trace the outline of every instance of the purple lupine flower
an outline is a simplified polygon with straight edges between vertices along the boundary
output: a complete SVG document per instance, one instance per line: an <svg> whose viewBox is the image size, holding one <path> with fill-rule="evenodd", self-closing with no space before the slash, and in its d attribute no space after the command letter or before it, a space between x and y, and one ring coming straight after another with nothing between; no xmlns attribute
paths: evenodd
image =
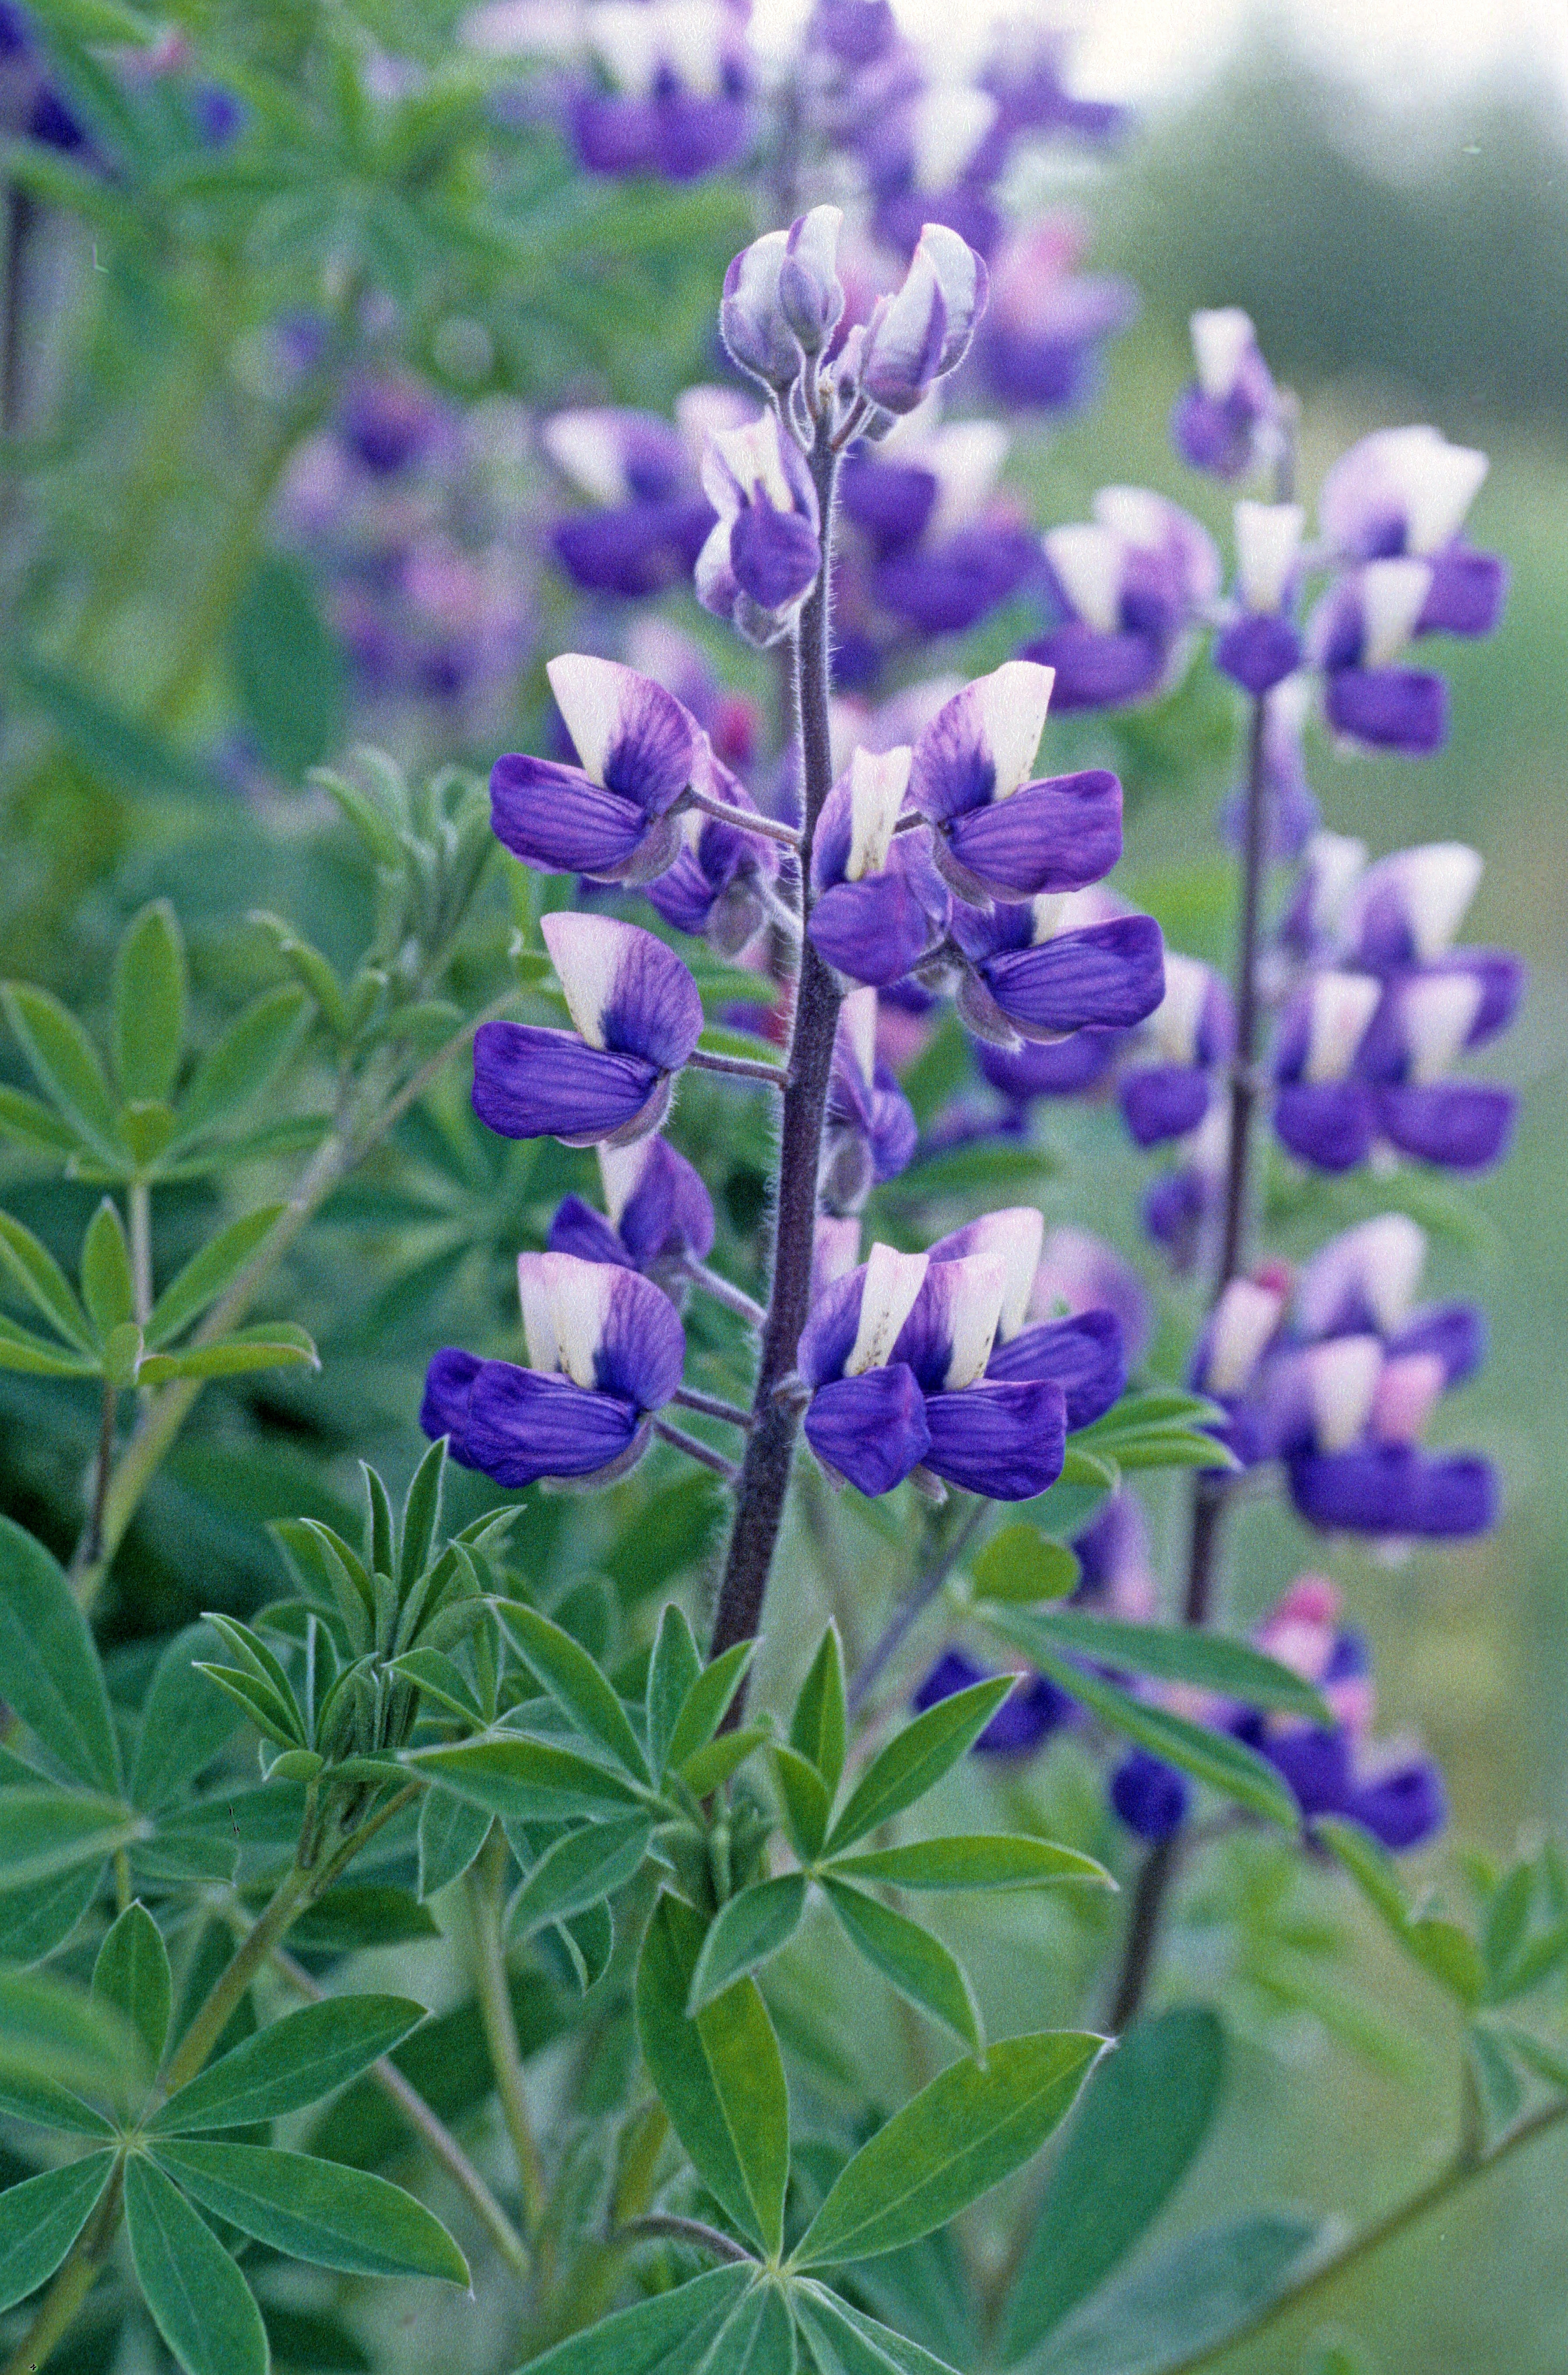
<svg viewBox="0 0 1568 2375"><path fill-rule="evenodd" d="M711 433L703 459L703 487L718 516L696 563L696 590L704 609L731 620L746 640L761 646L777 641L792 628L803 601L816 582L821 564L819 507L811 477L799 449L772 411L746 428Z"/></svg>
<svg viewBox="0 0 1568 2375"><path fill-rule="evenodd" d="M1251 318L1237 307L1199 311L1190 318L1197 377L1178 396L1170 419L1171 437L1177 452L1193 467L1226 480L1236 480L1275 461L1281 446L1282 419L1280 397L1259 349Z"/></svg>
<svg viewBox="0 0 1568 2375"><path fill-rule="evenodd" d="M689 579L714 521L714 513L698 480L702 443L709 428L741 426L754 416L755 406L732 390L697 388L684 392L674 425L653 414L607 408L560 412L543 424L539 443L562 477L598 508L559 520L550 531L551 549L565 573L584 590L640 599Z"/></svg>
<svg viewBox="0 0 1568 2375"><path fill-rule="evenodd" d="M1067 1097L1089 1093L1106 1081L1124 1041L1123 1033L1086 1027L1057 1042L1027 1042L1010 1048L984 1039L977 1040L973 1050L980 1072L1017 1113L1036 1097Z"/></svg>
<svg viewBox="0 0 1568 2375"><path fill-rule="evenodd" d="M996 95L966 84L927 85L920 75L895 74L881 104L866 106L853 132L876 198L873 226L878 242L906 256L914 254L927 227L943 228L983 256L989 254L1000 238L1003 221L993 191L1010 136L1000 125L1001 112Z"/></svg>
<svg viewBox="0 0 1568 2375"><path fill-rule="evenodd" d="M439 396L423 384L405 374L363 374L351 383L342 406L341 430L351 452L364 468L378 477L394 476L425 455L447 429L449 414Z"/></svg>
<svg viewBox="0 0 1568 2375"><path fill-rule="evenodd" d="M1123 1758L1111 1772L1108 1792L1112 1808L1124 1826L1150 1846L1173 1837L1185 1821L1191 1800L1191 1786L1185 1775L1148 1752L1138 1748Z"/></svg>
<svg viewBox="0 0 1568 2375"><path fill-rule="evenodd" d="M1227 1283L1203 1327L1192 1353L1189 1375L1193 1388L1220 1404L1226 1413L1226 1424L1212 1430L1243 1465L1249 1466L1274 1456L1279 1447L1279 1424L1272 1394L1273 1375L1268 1357L1280 1340L1289 1291L1283 1272L1270 1265L1255 1277L1234 1277Z"/></svg>
<svg viewBox="0 0 1568 2375"><path fill-rule="evenodd" d="M1136 1142L1143 1149L1189 1134L1202 1125L1210 1108L1217 1069L1229 1061L1234 1046L1234 1022L1229 989L1217 972L1201 962L1167 950L1165 956L1165 996L1132 1045L1133 1062L1121 1077L1117 1093L1125 1120ZM1154 1060L1140 1063L1136 1058L1146 1045Z"/></svg>
<svg viewBox="0 0 1568 2375"><path fill-rule="evenodd" d="M704 937L725 956L735 957L749 943L769 917L779 868L778 845L693 808L683 815L684 843L669 868L645 886L645 895L663 919L678 929ZM690 781L700 792L749 813L760 813L740 780L715 758L706 735L699 735Z"/></svg>
<svg viewBox="0 0 1568 2375"><path fill-rule="evenodd" d="M1043 1217L1032 1207L1015 1207L986 1214L936 1241L928 1250L932 1264L972 1258L996 1262L1001 1268L1003 1285L994 1348L984 1375L994 1381L1046 1378L1062 1388L1067 1432L1090 1425L1114 1405L1126 1387L1126 1365L1120 1322L1113 1308L1094 1306L1031 1320L1038 1296L1043 1235Z"/></svg>
<svg viewBox="0 0 1568 2375"><path fill-rule="evenodd" d="M858 68L875 65L890 52L900 41L897 19L890 0L816 0L805 30L805 45L844 66Z"/></svg>
<svg viewBox="0 0 1568 2375"><path fill-rule="evenodd" d="M1020 1672L1018 1684L974 1741L971 1754L985 1756L1020 1757L1036 1752L1052 1732L1075 1721L1078 1712L1075 1702L1050 1679L1036 1672ZM919 1714L961 1691L991 1678L996 1671L980 1663L961 1648L948 1647L911 1694L911 1710Z"/></svg>
<svg viewBox="0 0 1568 2375"><path fill-rule="evenodd" d="M996 421L969 420L934 426L924 406L873 449L857 450L847 457L839 478L842 510L870 550L863 573L865 602L925 636L965 632L1039 573L1039 542L1014 503L994 491L1009 440ZM845 681L843 652L835 657L835 679Z"/></svg>
<svg viewBox="0 0 1568 2375"><path fill-rule="evenodd" d="M685 1262L706 1259L714 1241L715 1223L711 1197L694 1167L661 1136L654 1135L623 1147L599 1146L598 1158L607 1215L599 1213L574 1194L565 1198L552 1219L548 1238L548 1250L639 1270L664 1285L677 1282Z"/></svg>
<svg viewBox="0 0 1568 2375"><path fill-rule="evenodd" d="M1306 651L1324 677L1326 715L1331 727L1350 740L1414 756L1428 755L1442 747L1447 734L1447 698L1444 681L1432 673L1393 665L1417 631L1432 581L1432 563L1413 557L1375 560L1346 572L1320 599L1306 624Z"/></svg>
<svg viewBox="0 0 1568 2375"><path fill-rule="evenodd" d="M914 1158L918 1134L914 1113L891 1069L878 1053L878 1002L876 989L865 987L845 997L840 1009L825 1119L820 1191L831 1212L843 1216L859 1210L872 1188L900 1175Z"/></svg>
<svg viewBox="0 0 1568 2375"><path fill-rule="evenodd" d="M1150 1556L1147 1526L1138 1496L1124 1485L1111 1495L1088 1528L1073 1538L1071 1546L1079 1562L1080 1577L1072 1597L1073 1602L1131 1622L1152 1621L1158 1607L1158 1589Z"/></svg>
<svg viewBox="0 0 1568 2375"><path fill-rule="evenodd" d="M1066 43L1059 32L1043 31L1021 18L1001 29L1001 47L983 71L981 84L997 101L998 124L1009 136L1026 132L1072 134L1092 142L1112 139L1123 129L1128 119L1128 110L1114 102L1085 99L1067 90L1064 77Z"/></svg>
<svg viewBox="0 0 1568 2375"><path fill-rule="evenodd" d="M767 232L735 257L726 271L720 312L721 335L734 362L772 392L782 393L798 377L807 358L818 355L829 344L845 308L845 293L836 269L838 237L843 219L842 208L823 204L796 219L788 230Z"/></svg>
<svg viewBox="0 0 1568 2375"><path fill-rule="evenodd" d="M1450 444L1433 426L1421 425L1374 431L1339 456L1325 476L1319 494L1319 521L1326 544L1334 555L1350 562L1406 556L1428 557L1452 550L1490 467L1485 454Z"/></svg>
<svg viewBox="0 0 1568 2375"><path fill-rule="evenodd" d="M569 1145L627 1144L659 1128L668 1110L675 1075L690 1057L704 1025L701 999L690 972L672 951L647 930L599 915L562 911L544 916L540 927L576 1030L571 1032L498 1021L482 1025L475 1037L473 1105L480 1118L504 1137L555 1136Z"/></svg>
<svg viewBox="0 0 1568 2375"><path fill-rule="evenodd" d="M954 901L950 943L963 960L956 992L961 1016L977 1035L1008 1045L1018 1038L1045 1042L1092 1025L1128 1030L1156 1010L1163 995L1163 942L1158 926L1148 916L1123 912L1110 895L1093 891L1041 896L1030 902L978 907Z"/></svg>
<svg viewBox="0 0 1568 2375"><path fill-rule="evenodd" d="M906 745L877 755L856 748L848 773L830 790L814 836L811 863L814 901L807 930L823 960L849 980L883 988L900 980L938 944L946 928L951 900L933 864L929 834L923 826L898 831L910 774L911 750Z"/></svg>
<svg viewBox="0 0 1568 2375"><path fill-rule="evenodd" d="M991 300L977 346L980 368L995 396L1007 407L1058 413L1082 407L1094 395L1101 378L1101 347L1136 319L1138 300L1133 285L1119 276L1083 276L1072 270L1086 242L1086 227L1077 215L1057 215L1013 234L991 265Z"/></svg>
<svg viewBox="0 0 1568 2375"><path fill-rule="evenodd" d="M531 867L543 871L565 871L606 881L641 883L666 871L681 849L681 827L674 811L690 785L702 736L688 711L662 687L621 664L585 655L567 654L549 661L546 673L580 762L574 767L515 752L498 759L490 778L492 828L504 845Z"/></svg>
<svg viewBox="0 0 1568 2375"><path fill-rule="evenodd" d="M744 155L753 137L752 70L745 41L746 10L716 0L649 0L645 6L601 6L586 11L585 30L595 73L567 92L566 124L582 166L592 174L613 177L650 173L680 183L731 167ZM506 37L503 7L477 12L493 22L494 36L480 44L494 49L525 45Z"/></svg>
<svg viewBox="0 0 1568 2375"><path fill-rule="evenodd" d="M1266 694L1294 675L1303 658L1302 640L1291 615L1298 589L1304 511L1297 504L1241 502L1234 508L1238 613L1217 637L1213 653L1215 665L1254 699Z"/></svg>
<svg viewBox="0 0 1568 2375"><path fill-rule="evenodd" d="M867 325L857 377L862 391L882 412L897 416L914 411L937 382L956 370L964 358L986 302L988 284L985 264L959 233L937 221L924 226L904 279L897 293L878 299Z"/></svg>
<svg viewBox="0 0 1568 2375"><path fill-rule="evenodd" d="M1363 1533L1396 1542L1416 1537L1461 1538L1489 1530L1496 1518L1496 1481L1489 1462L1476 1454L1424 1454L1417 1437L1437 1400L1463 1373L1474 1347L1468 1332L1450 1322L1415 1339L1415 1349L1397 1349L1371 1334L1336 1336L1310 1344L1281 1358L1272 1387L1272 1428L1286 1459L1292 1502L1301 1517L1322 1530Z"/></svg>
<svg viewBox="0 0 1568 2375"><path fill-rule="evenodd" d="M746 768L758 755L760 715L755 700L721 681L700 645L680 630L658 616L640 616L631 621L626 642L627 663L655 680L678 699L706 733L713 754L727 769Z"/></svg>
<svg viewBox="0 0 1568 2375"><path fill-rule="evenodd" d="M1177 506L1144 489L1112 486L1095 495L1092 522L1051 529L1043 539L1048 583L1058 621L1046 634L1023 647L1021 656L1052 666L1057 671L1054 697L1058 711L1111 706L1145 699L1170 686L1184 667L1190 628L1210 613L1220 588L1221 572L1219 552L1205 529Z"/></svg>
<svg viewBox="0 0 1568 2375"><path fill-rule="evenodd" d="M813 1397L804 1423L808 1442L825 1469L872 1495L889 1491L914 1471L1003 1501L1032 1498L1059 1476L1065 1454L1066 1412L1061 1388L1045 1379L992 1382L985 1376L1005 1291L1002 1265L983 1256L939 1262L877 1245L864 1266L830 1286L819 1298L799 1344L799 1367Z"/></svg>
<svg viewBox="0 0 1568 2375"><path fill-rule="evenodd" d="M520 1256L518 1271L527 1365L483 1360L453 1347L436 1353L429 1367L419 1424L432 1439L446 1435L454 1459L514 1491L541 1479L608 1482L627 1471L648 1447L653 1413L668 1402L681 1383L684 1335L673 1306L654 1283L626 1269L550 1252Z"/></svg>
<svg viewBox="0 0 1568 2375"><path fill-rule="evenodd" d="M922 730L912 750L909 802L932 823L935 862L961 898L1015 900L1083 889L1108 872L1122 854L1121 786L1106 770L1091 770L1059 778L1030 780L1054 683L1050 668L1016 659L968 685Z"/></svg>
<svg viewBox="0 0 1568 2375"><path fill-rule="evenodd" d="M1367 845L1358 838L1316 830L1303 845L1295 890L1278 928L1279 944L1288 955L1308 963L1324 963L1347 945L1345 925L1356 890L1366 868Z"/></svg>
<svg viewBox="0 0 1568 2375"><path fill-rule="evenodd" d="M1151 1299L1138 1272L1115 1249L1091 1232L1064 1223L1048 1232L1043 1245L1029 1301L1028 1316L1036 1321L1106 1309L1116 1317L1127 1365L1136 1367L1147 1352L1153 1334L1154 1316Z"/></svg>

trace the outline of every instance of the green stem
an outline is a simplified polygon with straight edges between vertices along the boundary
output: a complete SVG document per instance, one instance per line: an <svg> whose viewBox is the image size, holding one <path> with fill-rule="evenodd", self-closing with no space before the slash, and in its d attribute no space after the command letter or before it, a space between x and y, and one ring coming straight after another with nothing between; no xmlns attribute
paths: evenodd
<svg viewBox="0 0 1568 2375"><path fill-rule="evenodd" d="M525 2232L536 2240L546 2205L546 2182L528 2104L525 2077L512 2006L501 1924L501 1893L504 1885L506 1842L499 1826L493 1826L488 1842L465 1879L474 1935L476 1983L483 2026L502 2114L513 2147L523 2200Z"/></svg>
<svg viewBox="0 0 1568 2375"><path fill-rule="evenodd" d="M167 2098L199 2073L254 1977L268 1961L312 1894L312 1876L296 1865L290 1869L212 1990L160 2074L159 2094Z"/></svg>
<svg viewBox="0 0 1568 2375"><path fill-rule="evenodd" d="M146 1328L152 1308L153 1288L150 1187L145 1179L133 1180L127 1192L129 1249L133 1280L134 1317L140 1327Z"/></svg>
<svg viewBox="0 0 1568 2375"><path fill-rule="evenodd" d="M530 2274L528 2248L484 2180L447 2126L393 2062L384 2058L372 2065L369 2074L464 2194L512 2273L522 2281ZM273 1951L273 1965L297 1992L314 2003L326 2000L326 1993L302 1967L280 1947Z"/></svg>
<svg viewBox="0 0 1568 2375"><path fill-rule="evenodd" d="M1195 2375L1195 2370L1208 2367L1240 2344L1256 2338L1407 2228L1568 2116L1567 2096L1547 2106L1509 2133L1491 2152L1473 2157L1464 2145L1433 2180L1351 2238L1323 2260L1299 2284L1273 2298L1221 2340L1162 2369L1162 2375Z"/></svg>

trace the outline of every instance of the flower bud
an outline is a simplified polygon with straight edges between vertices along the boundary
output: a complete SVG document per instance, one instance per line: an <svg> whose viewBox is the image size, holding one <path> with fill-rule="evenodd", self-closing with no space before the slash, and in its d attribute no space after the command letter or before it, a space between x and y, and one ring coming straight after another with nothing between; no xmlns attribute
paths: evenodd
<svg viewBox="0 0 1568 2375"><path fill-rule="evenodd" d="M765 234L736 256L726 270L720 311L721 332L727 349L736 365L772 389L784 389L797 376L801 363L800 347L780 304L780 285L790 234L775 231Z"/></svg>
<svg viewBox="0 0 1568 2375"><path fill-rule="evenodd" d="M879 301L868 326L862 377L864 391L882 408L896 415L914 411L937 380L953 372L963 359L986 301L988 282L984 263L956 232L943 225L928 223L924 229L902 286L894 297Z"/></svg>
<svg viewBox="0 0 1568 2375"><path fill-rule="evenodd" d="M806 355L816 355L827 345L843 313L846 297L836 272L837 241L843 219L842 209L823 204L797 219L788 232L777 282L778 304L785 323Z"/></svg>

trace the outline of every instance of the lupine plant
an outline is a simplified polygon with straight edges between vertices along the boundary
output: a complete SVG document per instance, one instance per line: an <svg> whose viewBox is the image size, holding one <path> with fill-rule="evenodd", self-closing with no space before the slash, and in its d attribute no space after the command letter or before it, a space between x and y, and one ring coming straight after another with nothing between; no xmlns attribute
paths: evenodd
<svg viewBox="0 0 1568 2375"><path fill-rule="evenodd" d="M17 1514L0 1517L0 2288L6 2370L174 2364L195 2375L429 2364L576 2375L1180 2375L1326 2298L1335 2279L1568 2115L1568 1861L1549 1840L1442 1896L1417 1856L1447 1823L1444 1778L1420 1743L1380 1735L1370 1647L1325 1565L1357 1536L1388 1564L1495 1522L1491 1464L1421 1438L1486 1350L1474 1304L1419 1299L1439 1188L1503 1158L1513 1093L1464 1069L1518 1008L1518 961L1458 939L1482 861L1458 843L1377 853L1324 826L1307 773L1318 737L1420 758L1444 740L1447 689L1407 647L1497 625L1506 573L1463 535L1487 462L1425 426L1375 431L1301 490L1297 411L1238 308L1199 313L1170 433L1179 461L1234 490L1233 558L1167 492L1116 484L1044 531L998 483L1007 433L974 403L1059 414L1084 398L1131 291L1073 273L1083 228L1010 221L1003 170L1042 132L1102 140L1116 114L1069 96L1052 44L1003 45L972 86L931 86L885 0L821 0L786 65L765 68L728 5L595 0L549 58L538 12L488 5L463 20L461 65L392 56L396 10L233 29L217 61L111 0L0 16L12 179L6 431L38 431L14 344L41 208L74 209L116 249L117 305L177 249L191 336L209 305L237 335L254 464L171 654L122 702L112 668L171 435L200 431L211 390L173 367L118 529L74 604L24 564L17 606L65 656L14 664L32 727L124 777L232 800L246 917L139 892L96 1001L6 980L0 1344ZM1369 2051L1388 2034L1343 1974L1385 1945L1461 2038L1442 2161L1368 2224L1267 2201L1159 2232L1223 2104L1229 2027L1308 2014ZM1228 970L1177 949L1126 891L1115 734L1148 703L1197 682L1234 726L1234 950ZM668 331L669 417L567 386L605 348L561 262L577 240L656 352L640 259L709 255L737 186L760 227L702 294L709 385ZM1043 1124L1076 1103L1148 1153L1142 1268L1106 1241L1125 1169L1063 1169ZM1239 1583L1251 1507L1271 1498L1313 1562L1256 1622ZM187 754L223 623L243 730L218 756ZM348 701L402 756L358 747L285 809L279 784L333 752ZM456 390L525 330L544 352L465 412ZM494 749L533 650L544 663L518 750ZM998 640L977 673L935 675L977 624ZM1361 2367L1353 2343L1323 2337L1314 2375ZM1173 1941L1220 1932L1197 1982Z"/></svg>

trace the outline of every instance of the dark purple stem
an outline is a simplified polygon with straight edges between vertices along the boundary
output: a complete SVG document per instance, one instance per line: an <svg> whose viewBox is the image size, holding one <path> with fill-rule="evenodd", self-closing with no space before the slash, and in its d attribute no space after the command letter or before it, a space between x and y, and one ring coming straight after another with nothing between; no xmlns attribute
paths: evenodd
<svg viewBox="0 0 1568 2375"><path fill-rule="evenodd" d="M841 994L830 971L803 932L785 1092L783 1097L771 1285L752 1411L753 1421L737 1488L737 1507L719 1593L712 1648L713 1656L757 1634L783 1515L800 1420L796 1399L779 1391L791 1377L808 1307L822 1136ZM831 517L837 464L825 427L819 427L810 462L820 510L823 560L817 585L801 609L796 639L796 696L802 763L803 813L800 902L803 925L809 908L809 853L822 807L832 782L829 703ZM745 1686L731 1706L728 1721L738 1721Z"/></svg>

